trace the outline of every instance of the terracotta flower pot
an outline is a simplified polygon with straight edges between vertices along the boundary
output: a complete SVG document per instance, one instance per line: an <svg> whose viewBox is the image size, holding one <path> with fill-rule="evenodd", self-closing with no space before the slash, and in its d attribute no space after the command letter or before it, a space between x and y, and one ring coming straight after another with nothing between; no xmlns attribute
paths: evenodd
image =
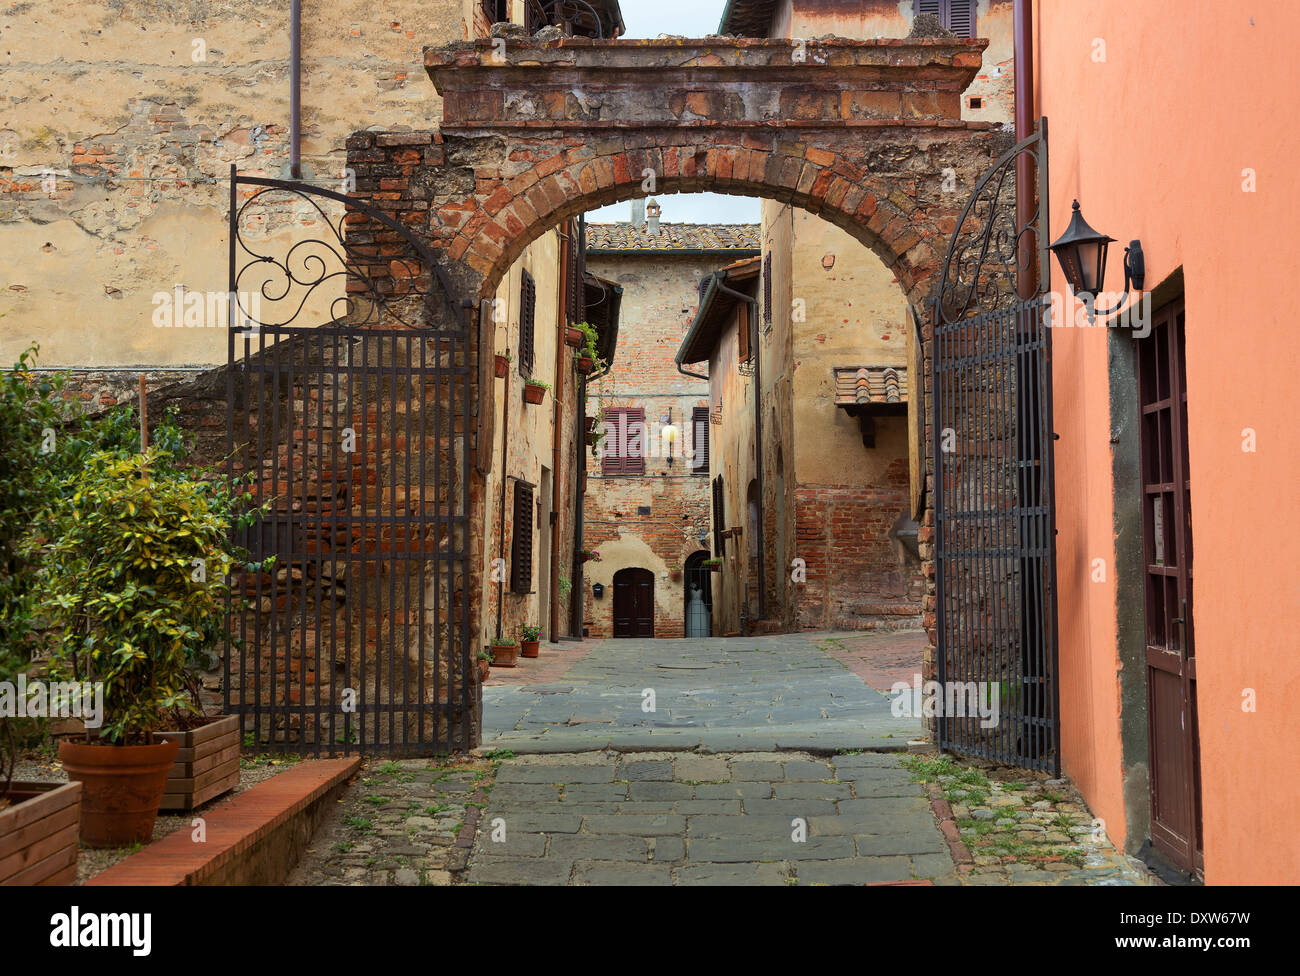
<svg viewBox="0 0 1300 976"><path fill-rule="evenodd" d="M488 659L479 659L479 669L481 682L485 682L490 675L491 663Z"/></svg>
<svg viewBox="0 0 1300 976"><path fill-rule="evenodd" d="M579 329L566 326L564 340L566 345L576 348L580 346L584 339L584 333Z"/></svg>
<svg viewBox="0 0 1300 976"><path fill-rule="evenodd" d="M516 643L509 645L493 645L491 650L493 655L492 666L497 667L516 667L520 649Z"/></svg>
<svg viewBox="0 0 1300 976"><path fill-rule="evenodd" d="M495 376L502 379L508 375L510 359L503 355L495 355Z"/></svg>
<svg viewBox="0 0 1300 976"><path fill-rule="evenodd" d="M520 652L522 657L529 658L539 658L539 651L540 641L520 641Z"/></svg>
<svg viewBox="0 0 1300 976"><path fill-rule="evenodd" d="M577 360L577 368L580 373L588 374L594 369L594 361L591 357L585 356L580 356Z"/></svg>
<svg viewBox="0 0 1300 976"><path fill-rule="evenodd" d="M83 783L81 839L89 847L116 847L149 842L170 772L178 755L179 741L167 740L148 745L128 746L100 745L64 740L59 745L60 760L70 779Z"/></svg>
<svg viewBox="0 0 1300 976"><path fill-rule="evenodd" d="M526 384L524 388L524 397L526 402L530 404L541 404L544 399L546 391L545 387L530 384Z"/></svg>

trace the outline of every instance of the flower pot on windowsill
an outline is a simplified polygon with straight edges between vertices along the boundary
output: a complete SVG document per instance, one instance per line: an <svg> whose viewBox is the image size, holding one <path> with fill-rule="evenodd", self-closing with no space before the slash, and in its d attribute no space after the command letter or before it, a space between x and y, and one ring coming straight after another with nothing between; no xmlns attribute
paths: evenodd
<svg viewBox="0 0 1300 976"><path fill-rule="evenodd" d="M150 744L121 746L64 740L59 743L59 758L70 779L83 783L81 838L88 847L118 847L149 842L169 775L178 755L179 743L174 739L154 742Z"/></svg>
<svg viewBox="0 0 1300 976"><path fill-rule="evenodd" d="M544 399L547 387L530 383L526 383L524 389L524 398L527 403L536 405L542 403Z"/></svg>
<svg viewBox="0 0 1300 976"><path fill-rule="evenodd" d="M515 642L507 645L492 645L492 660L491 665L495 667L514 667L518 665L519 647Z"/></svg>
<svg viewBox="0 0 1300 976"><path fill-rule="evenodd" d="M594 359L589 356L579 356L576 361L576 367L579 372L585 375L591 373L594 368Z"/></svg>
<svg viewBox="0 0 1300 976"><path fill-rule="evenodd" d="M498 354L494 356L495 364L495 376L498 378L504 378L508 375L510 360L508 356Z"/></svg>
<svg viewBox="0 0 1300 976"><path fill-rule="evenodd" d="M580 329L572 327L566 327L565 331L564 340L565 344L571 347L576 348L580 347L584 340L584 333Z"/></svg>

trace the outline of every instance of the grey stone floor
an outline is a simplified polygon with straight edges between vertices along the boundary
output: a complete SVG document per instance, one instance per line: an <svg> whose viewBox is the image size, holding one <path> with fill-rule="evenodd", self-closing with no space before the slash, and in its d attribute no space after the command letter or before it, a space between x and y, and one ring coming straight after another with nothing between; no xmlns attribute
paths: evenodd
<svg viewBox="0 0 1300 976"><path fill-rule="evenodd" d="M857 884L935 879L940 883L956 883L954 866L922 788L892 755L862 754L821 758L793 752L720 754L595 752L578 754L525 756L501 765L479 824L466 879L469 883L553 885L754 885Z"/></svg>
<svg viewBox="0 0 1300 976"><path fill-rule="evenodd" d="M604 641L556 683L486 687L484 694L484 746L511 749L518 753L664 749L721 752L796 750L902 749L922 732L920 719L893 717L888 699L814 644L817 635L785 635L757 637L661 640L620 639ZM646 691L654 691L654 711L645 710Z"/></svg>

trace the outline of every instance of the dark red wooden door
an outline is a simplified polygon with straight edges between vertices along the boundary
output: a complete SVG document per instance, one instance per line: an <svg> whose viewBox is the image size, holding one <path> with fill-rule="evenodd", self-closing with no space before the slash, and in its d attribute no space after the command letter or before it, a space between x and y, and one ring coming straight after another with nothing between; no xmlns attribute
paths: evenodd
<svg viewBox="0 0 1300 976"><path fill-rule="evenodd" d="M613 584L613 637L654 637L654 577L652 571L636 568L620 570L615 574Z"/></svg>
<svg viewBox="0 0 1300 976"><path fill-rule="evenodd" d="M1141 447L1145 581L1146 649L1152 845L1190 875L1202 869L1202 836L1196 694L1195 647L1192 624L1192 547L1190 481L1188 472L1186 371L1184 351L1185 313L1182 299L1154 313L1151 334L1138 342L1139 391L1142 420Z"/></svg>

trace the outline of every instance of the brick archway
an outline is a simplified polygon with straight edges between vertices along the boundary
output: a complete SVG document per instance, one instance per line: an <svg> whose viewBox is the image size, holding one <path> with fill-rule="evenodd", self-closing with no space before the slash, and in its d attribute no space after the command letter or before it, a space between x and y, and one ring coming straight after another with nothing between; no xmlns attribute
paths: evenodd
<svg viewBox="0 0 1300 976"><path fill-rule="evenodd" d="M1012 141L1009 133L961 119L961 94L977 75L987 41L950 38L793 41L731 38L612 41L566 38L555 41L484 39L425 50L425 66L444 103L437 131L358 132L347 143L358 196L414 228L445 260L444 269L463 302L487 298L524 247L566 219L600 206L647 195L702 190L776 199L817 214L873 250L894 273L922 323L923 376L916 390L928 400L932 330L927 299L938 285L949 239L975 182ZM409 264L390 260L388 236L361 217L350 230L363 274L388 294L414 291ZM923 616L930 643L923 671L933 676L934 627L933 513L927 500L921 527L922 566L928 583ZM474 475L472 526L482 504L481 476ZM933 484L933 459L926 456L927 488ZM472 592L480 595L482 581L473 569ZM481 547L481 535L471 527L471 547Z"/></svg>

